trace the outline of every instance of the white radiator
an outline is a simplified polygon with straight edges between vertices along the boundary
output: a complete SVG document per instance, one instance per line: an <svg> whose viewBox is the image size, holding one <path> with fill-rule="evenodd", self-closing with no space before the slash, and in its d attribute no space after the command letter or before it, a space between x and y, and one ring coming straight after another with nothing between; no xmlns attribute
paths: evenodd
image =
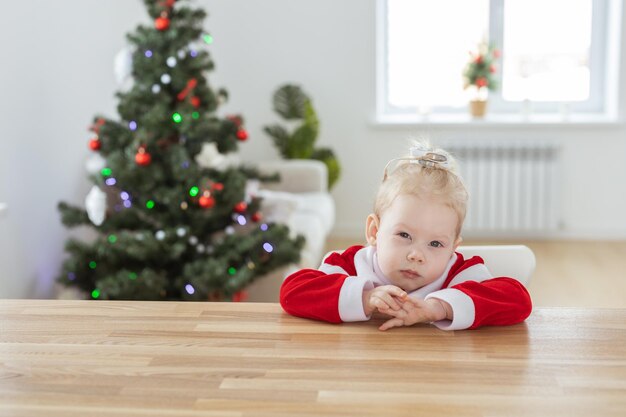
<svg viewBox="0 0 626 417"><path fill-rule="evenodd" d="M550 143L526 141L513 142L489 141L469 141L442 144L442 147L452 153L459 162L460 170L470 193L470 201L464 229L466 235L481 236L542 236L558 229L561 223L559 201L559 148L554 144Z"/></svg>

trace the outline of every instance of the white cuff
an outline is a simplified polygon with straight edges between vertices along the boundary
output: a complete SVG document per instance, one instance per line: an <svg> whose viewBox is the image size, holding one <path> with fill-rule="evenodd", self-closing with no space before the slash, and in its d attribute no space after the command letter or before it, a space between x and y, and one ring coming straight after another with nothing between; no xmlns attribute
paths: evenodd
<svg viewBox="0 0 626 417"><path fill-rule="evenodd" d="M363 304L363 292L374 288L372 281L356 276L350 276L345 279L340 291L339 300L339 313L340 317L343 322L366 321L370 319L370 317L365 315Z"/></svg>
<svg viewBox="0 0 626 417"><path fill-rule="evenodd" d="M473 301L471 298L460 290L448 288L434 292L426 296L425 300L432 298L436 298L447 302L451 306L453 313L453 320L442 320L433 322L434 325L443 330L460 330L469 328L473 324L475 317L475 309Z"/></svg>

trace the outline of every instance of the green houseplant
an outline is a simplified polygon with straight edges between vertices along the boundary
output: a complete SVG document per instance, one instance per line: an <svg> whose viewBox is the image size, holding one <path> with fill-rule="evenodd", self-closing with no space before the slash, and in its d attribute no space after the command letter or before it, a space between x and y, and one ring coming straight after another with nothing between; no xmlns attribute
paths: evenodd
<svg viewBox="0 0 626 417"><path fill-rule="evenodd" d="M283 158L288 159L313 159L321 161L328 167L328 188L332 188L339 178L341 169L339 161L332 150L328 148L316 148L315 144L319 131L319 121L311 100L307 94L297 85L286 84L277 89L273 97L273 109L288 123L295 124L294 128L290 130L282 125L276 124L265 126L264 130L272 139Z"/></svg>

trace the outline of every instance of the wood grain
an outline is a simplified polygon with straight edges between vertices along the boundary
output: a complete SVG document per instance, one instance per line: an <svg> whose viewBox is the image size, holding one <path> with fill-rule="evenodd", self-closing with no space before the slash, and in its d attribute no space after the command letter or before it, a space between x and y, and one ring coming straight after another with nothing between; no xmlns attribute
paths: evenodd
<svg viewBox="0 0 626 417"><path fill-rule="evenodd" d="M31 300L0 300L0 416L417 416L626 416L626 309L537 308L526 323L510 327L486 328L475 331L445 332L427 324L381 332L376 329L378 322L333 325L287 316L277 304L249 303L192 303Z"/></svg>

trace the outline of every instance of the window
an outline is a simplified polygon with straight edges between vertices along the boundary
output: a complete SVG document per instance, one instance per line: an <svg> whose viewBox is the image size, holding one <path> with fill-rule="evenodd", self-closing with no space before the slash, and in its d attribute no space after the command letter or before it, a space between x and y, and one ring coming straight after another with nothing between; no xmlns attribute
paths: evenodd
<svg viewBox="0 0 626 417"><path fill-rule="evenodd" d="M489 92L489 113L493 115L525 115L532 114L553 115L563 118L573 114L600 115L613 118L616 112L621 0L378 0L379 29L378 58L378 116L383 120L413 120L432 115L466 115L470 92L464 89L462 72L473 51L481 41L493 44L502 52L495 69L500 88Z"/></svg>

